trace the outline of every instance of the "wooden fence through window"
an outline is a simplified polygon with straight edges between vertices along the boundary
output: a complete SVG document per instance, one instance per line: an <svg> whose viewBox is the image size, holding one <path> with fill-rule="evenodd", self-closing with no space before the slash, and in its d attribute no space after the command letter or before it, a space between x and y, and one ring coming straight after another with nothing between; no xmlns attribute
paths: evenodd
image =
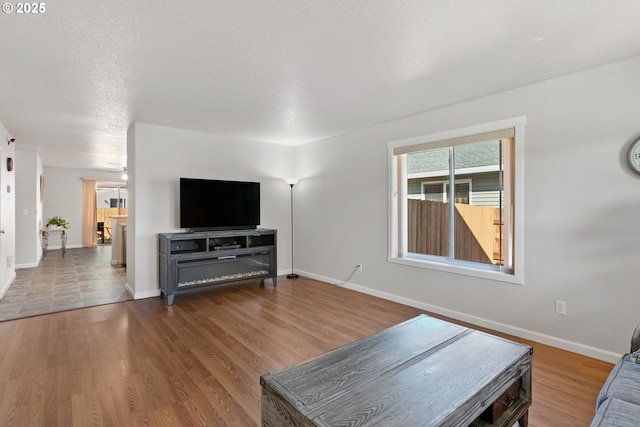
<svg viewBox="0 0 640 427"><path fill-rule="evenodd" d="M455 259L492 264L502 264L503 260L502 249L502 223L500 215L500 209L496 208L455 203ZM448 256L449 214L449 203L408 199L408 252L441 256Z"/></svg>

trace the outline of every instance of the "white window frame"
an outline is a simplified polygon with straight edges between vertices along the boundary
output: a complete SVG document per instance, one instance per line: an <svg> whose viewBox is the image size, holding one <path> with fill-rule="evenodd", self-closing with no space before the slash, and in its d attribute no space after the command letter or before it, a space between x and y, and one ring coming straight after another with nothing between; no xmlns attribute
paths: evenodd
<svg viewBox="0 0 640 427"><path fill-rule="evenodd" d="M523 228L524 223L523 204L524 172L524 126L526 121L524 116L517 117L438 133L389 142L387 146L388 152L388 220L388 262L483 278L517 284L523 284L524 259ZM509 271L496 271L489 266L485 268L479 263L428 256L407 256L406 243L407 225L406 216L400 212L402 205L398 199L399 195L407 194L407 178L397 165L394 149L438 142L511 128L515 130L514 160L514 195L512 216L513 220L513 269Z"/></svg>
<svg viewBox="0 0 640 427"><path fill-rule="evenodd" d="M441 194L442 194L441 202L448 203L449 193L447 189L450 181L424 181L420 183L421 187L421 195L424 196L424 186L429 185L437 184L442 185L443 190ZM456 180L456 184L468 184L469 191L468 194L469 204L473 204L472 201L472 179L460 179ZM424 201L424 197L422 198Z"/></svg>

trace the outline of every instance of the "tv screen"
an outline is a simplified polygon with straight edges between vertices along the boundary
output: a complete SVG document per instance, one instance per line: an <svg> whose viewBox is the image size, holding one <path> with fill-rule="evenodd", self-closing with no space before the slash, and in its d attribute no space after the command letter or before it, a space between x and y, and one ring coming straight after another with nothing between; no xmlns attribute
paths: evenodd
<svg viewBox="0 0 640 427"><path fill-rule="evenodd" d="M260 223L260 182L249 182L180 178L180 227L194 229L229 229L256 228Z"/></svg>

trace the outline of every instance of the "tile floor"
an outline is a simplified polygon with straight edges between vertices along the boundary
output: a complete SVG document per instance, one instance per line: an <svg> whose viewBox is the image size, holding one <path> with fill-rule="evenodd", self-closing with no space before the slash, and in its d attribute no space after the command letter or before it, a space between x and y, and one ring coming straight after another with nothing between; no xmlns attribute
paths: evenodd
<svg viewBox="0 0 640 427"><path fill-rule="evenodd" d="M125 288L126 278L126 269L110 265L111 246L100 246L93 248L67 249L64 259L60 250L50 250L37 268L20 269L16 270L16 278L9 288L0 302L0 321L66 310L131 300L131 296Z"/></svg>

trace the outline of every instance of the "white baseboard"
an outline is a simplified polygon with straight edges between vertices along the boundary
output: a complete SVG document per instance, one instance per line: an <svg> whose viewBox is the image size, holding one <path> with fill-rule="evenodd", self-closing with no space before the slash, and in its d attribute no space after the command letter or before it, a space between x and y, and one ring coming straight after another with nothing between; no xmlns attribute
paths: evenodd
<svg viewBox="0 0 640 427"><path fill-rule="evenodd" d="M16 277L16 275L15 271L14 271L9 279L4 286L0 291L0 300L2 299L9 288L14 281Z"/></svg>
<svg viewBox="0 0 640 427"><path fill-rule="evenodd" d="M129 286L128 287L128 283L126 286L128 291L132 295L135 300L149 298L156 297L160 296L160 288L156 289L142 292L133 292Z"/></svg>
<svg viewBox="0 0 640 427"><path fill-rule="evenodd" d="M296 271L301 275L331 284L340 286L363 293L423 310L504 333L576 353L586 356L612 363L616 363L622 355L616 353L575 342L529 330L460 312L384 292L347 282L344 286L342 281L306 272Z"/></svg>
<svg viewBox="0 0 640 427"><path fill-rule="evenodd" d="M39 262L37 262L35 263L18 264L17 263L15 268L18 270L19 269L35 268L39 266Z"/></svg>
<svg viewBox="0 0 640 427"><path fill-rule="evenodd" d="M63 248L59 245L48 245L47 250L48 251L55 250L59 250ZM71 245L66 245L65 248L68 249L73 249L82 248L84 247L80 244L81 245L75 244Z"/></svg>
<svg viewBox="0 0 640 427"><path fill-rule="evenodd" d="M125 288L129 294L130 294L132 298L136 299L135 297L135 293L131 287L129 286L128 282L125 282Z"/></svg>
<svg viewBox="0 0 640 427"><path fill-rule="evenodd" d="M277 276L279 277L281 276L285 276L289 274L291 274L291 269L286 269L288 270L280 270L277 272Z"/></svg>

